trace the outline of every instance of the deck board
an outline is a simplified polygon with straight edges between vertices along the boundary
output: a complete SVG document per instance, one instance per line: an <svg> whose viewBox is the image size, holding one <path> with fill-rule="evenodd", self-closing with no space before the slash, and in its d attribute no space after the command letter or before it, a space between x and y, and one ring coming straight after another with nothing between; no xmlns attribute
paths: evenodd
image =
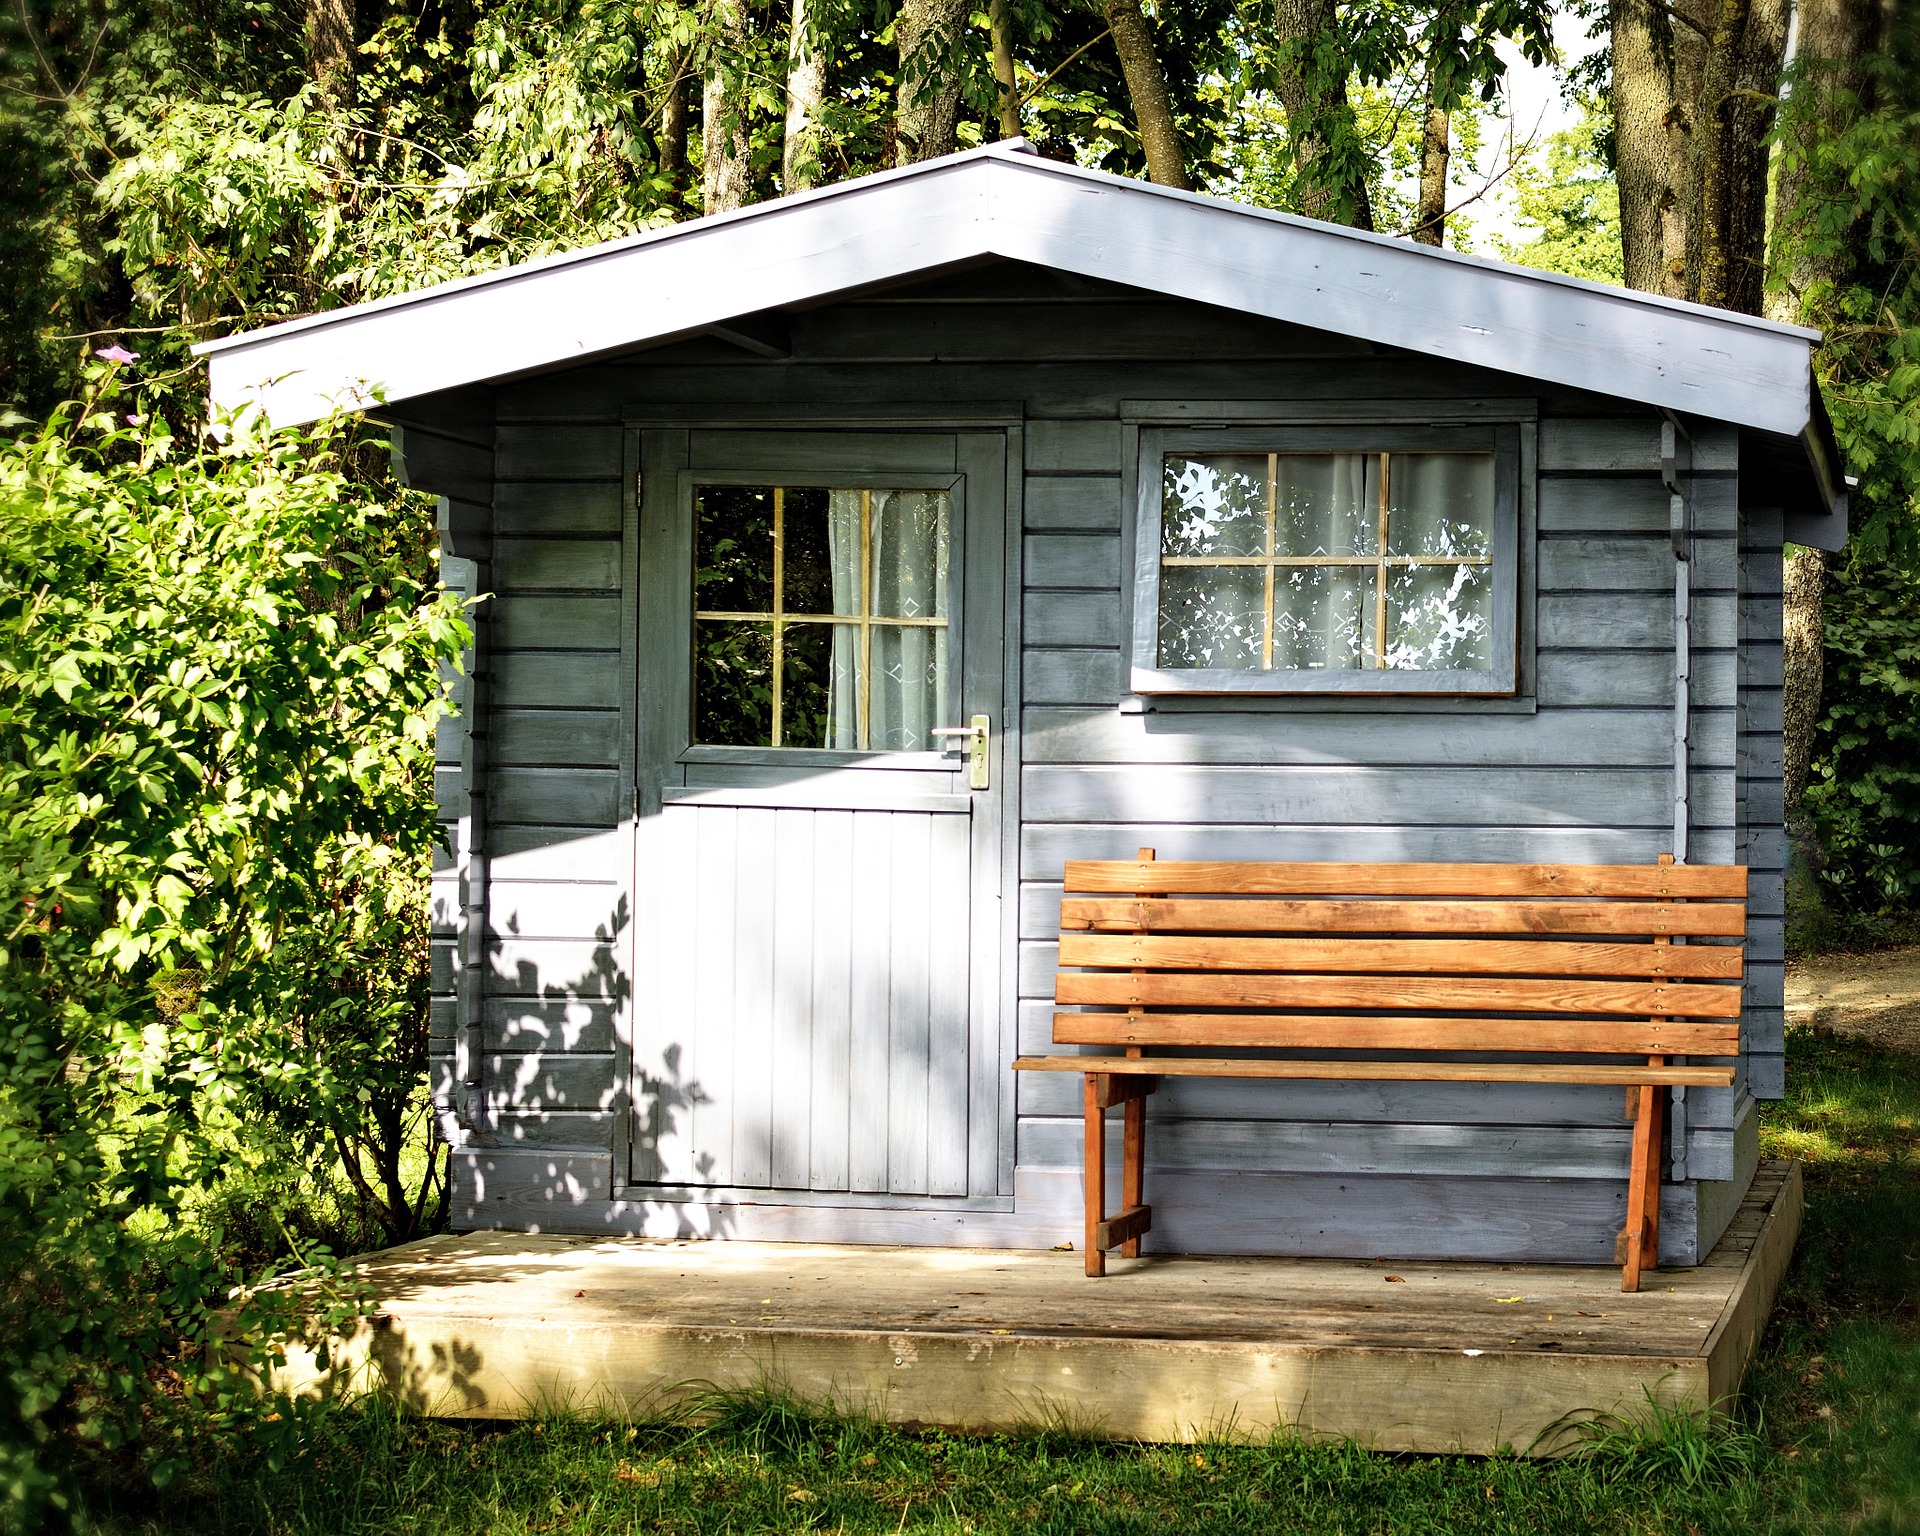
<svg viewBox="0 0 1920 1536"><path fill-rule="evenodd" d="M1739 1390L1800 1224L1798 1166L1764 1163L1727 1235L1701 1267L1652 1273L1640 1295L1621 1295L1615 1269L1567 1266L1160 1257L1113 1261L1106 1280L1086 1280L1078 1253L595 1239L496 1232L436 1237L368 1258L361 1267L381 1300L378 1315L336 1354L336 1375L322 1376L309 1353L290 1351L284 1383L319 1391L358 1383L396 1389L423 1410L449 1416L511 1419L547 1405L646 1413L710 1389L778 1386L805 1398L906 1423L992 1431L1052 1422L1130 1440L1189 1440L1220 1433L1261 1439L1278 1429L1351 1438L1385 1450L1550 1453L1575 1444L1580 1420L1644 1407L1648 1395L1672 1408L1704 1411Z"/></svg>

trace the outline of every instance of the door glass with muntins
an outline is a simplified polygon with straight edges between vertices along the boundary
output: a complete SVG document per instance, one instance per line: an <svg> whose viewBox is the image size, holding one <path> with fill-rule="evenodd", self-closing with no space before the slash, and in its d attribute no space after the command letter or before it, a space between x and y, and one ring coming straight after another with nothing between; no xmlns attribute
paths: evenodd
<svg viewBox="0 0 1920 1536"><path fill-rule="evenodd" d="M854 487L724 486L695 487L694 740L711 745L826 748L856 751L932 751L940 746L931 733L949 709L951 497L946 491Z"/></svg>

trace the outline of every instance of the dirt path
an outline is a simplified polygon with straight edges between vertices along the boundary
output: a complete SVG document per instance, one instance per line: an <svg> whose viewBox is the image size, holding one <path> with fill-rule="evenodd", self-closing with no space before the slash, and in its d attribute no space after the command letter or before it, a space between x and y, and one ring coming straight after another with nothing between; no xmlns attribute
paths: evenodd
<svg viewBox="0 0 1920 1536"><path fill-rule="evenodd" d="M1920 946L1856 955L1831 955L1790 964L1786 978L1786 1021L1789 1027L1816 1025L1920 1056Z"/></svg>

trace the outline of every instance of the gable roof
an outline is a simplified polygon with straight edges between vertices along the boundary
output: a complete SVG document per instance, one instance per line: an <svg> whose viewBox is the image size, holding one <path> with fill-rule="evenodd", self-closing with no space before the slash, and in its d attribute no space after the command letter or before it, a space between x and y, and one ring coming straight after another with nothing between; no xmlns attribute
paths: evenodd
<svg viewBox="0 0 1920 1536"><path fill-rule="evenodd" d="M1844 517L1844 485L1810 365L1815 331L1510 265L1048 161L1017 139L482 275L202 344L216 410L256 405L283 425L313 420L335 405L362 407L540 371L697 333L732 318L805 303L985 257L1020 261L1798 439L1823 500Z"/></svg>

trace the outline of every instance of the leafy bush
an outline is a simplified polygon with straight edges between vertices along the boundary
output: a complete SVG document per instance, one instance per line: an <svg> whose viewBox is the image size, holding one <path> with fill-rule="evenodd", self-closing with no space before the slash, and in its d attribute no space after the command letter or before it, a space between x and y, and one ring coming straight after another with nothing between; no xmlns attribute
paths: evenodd
<svg viewBox="0 0 1920 1536"><path fill-rule="evenodd" d="M1853 912L1902 911L1920 907L1920 579L1892 567L1857 564L1832 580L1825 606L1825 705L1806 803L1815 818L1826 861L1821 878L1838 908Z"/></svg>
<svg viewBox="0 0 1920 1536"><path fill-rule="evenodd" d="M0 1375L0 1518L43 1516L64 1501L64 1472L89 1451L114 1451L158 1481L177 1473L206 1429L256 1413L229 1363L202 1348L229 1286L224 1235L205 1225L222 1189L319 1149L370 1170L421 1103L424 1020L419 895L433 836L431 733L443 701L438 667L458 655L467 634L456 600L424 585L421 498L383 499L351 480L345 428L187 443L123 410L116 369L94 365L88 399L0 444ZM230 1325L264 1347L302 1325L290 1291L246 1292ZM403 1190L398 1219L427 1203Z"/></svg>

